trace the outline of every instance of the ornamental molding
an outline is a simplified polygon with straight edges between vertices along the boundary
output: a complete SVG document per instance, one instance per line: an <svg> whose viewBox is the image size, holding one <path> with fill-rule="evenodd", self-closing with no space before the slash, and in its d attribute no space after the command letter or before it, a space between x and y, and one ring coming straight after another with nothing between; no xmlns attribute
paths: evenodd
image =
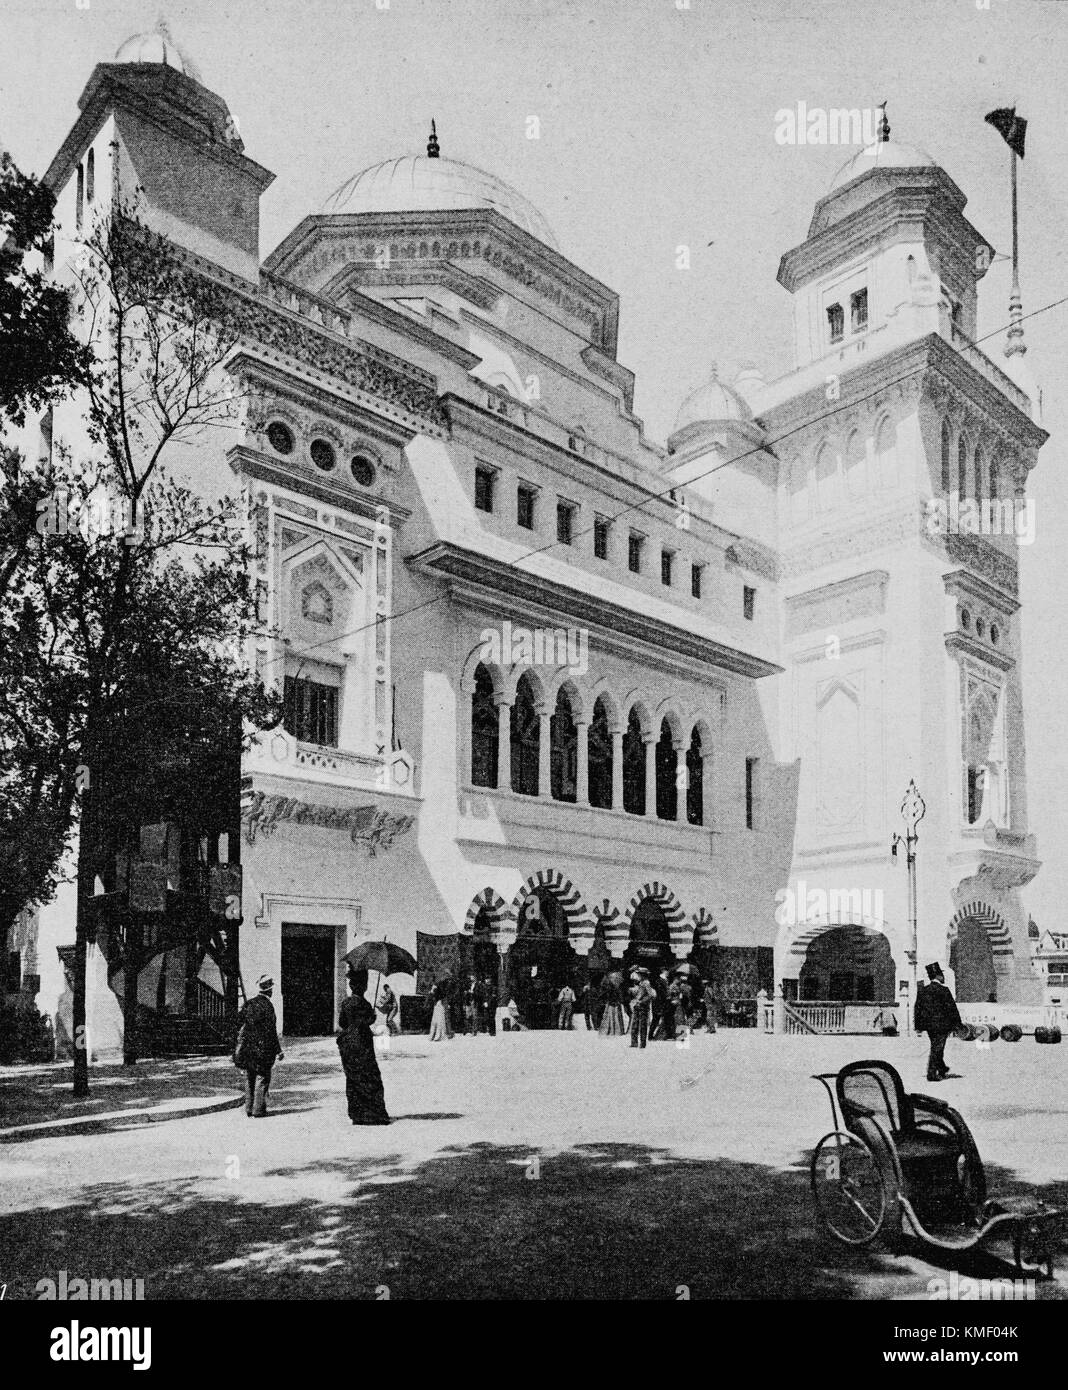
<svg viewBox="0 0 1068 1390"><path fill-rule="evenodd" d="M840 581L822 586L785 599L785 638L790 639L810 631L881 614L885 609L889 571L874 570Z"/></svg>
<svg viewBox="0 0 1068 1390"><path fill-rule="evenodd" d="M877 517L865 525L840 529L821 539L803 541L784 551L780 564L780 575L785 580L796 578L830 563L864 556L884 547L903 543L915 534L915 515L911 504Z"/></svg>
<svg viewBox="0 0 1068 1390"><path fill-rule="evenodd" d="M380 850L385 851L414 825L416 817L411 815L398 815L381 809L373 804L350 808L311 804L297 798L255 791L242 811L242 821L246 843L253 846L259 834L267 838L282 824L302 824L349 831L351 843L364 845L372 858Z"/></svg>

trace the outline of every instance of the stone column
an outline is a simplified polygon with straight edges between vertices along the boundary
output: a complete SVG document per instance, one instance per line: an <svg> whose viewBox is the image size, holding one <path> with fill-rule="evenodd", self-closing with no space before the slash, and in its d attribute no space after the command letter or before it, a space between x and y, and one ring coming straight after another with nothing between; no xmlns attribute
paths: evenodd
<svg viewBox="0 0 1068 1390"><path fill-rule="evenodd" d="M539 726L539 752L538 797L551 800L550 753L551 725L551 713L544 705L538 708Z"/></svg>
<svg viewBox="0 0 1068 1390"><path fill-rule="evenodd" d="M645 752L645 816L656 818L656 764L655 751L657 739L652 735L643 738L643 745Z"/></svg>
<svg viewBox="0 0 1068 1390"><path fill-rule="evenodd" d="M576 786L576 804L582 806L588 805L589 800L588 789L588 725L580 722L577 726L577 763Z"/></svg>
<svg viewBox="0 0 1068 1390"><path fill-rule="evenodd" d="M494 697L498 713L498 751L497 784L498 790L509 790L511 785L510 722L511 706L502 695Z"/></svg>
<svg viewBox="0 0 1068 1390"><path fill-rule="evenodd" d="M612 744L612 809L619 811L623 810L623 730L614 728L611 732Z"/></svg>
<svg viewBox="0 0 1068 1390"><path fill-rule="evenodd" d="M681 741L673 741L673 750L675 754L675 768L674 772L675 788L675 820L686 823L686 792L687 780L686 776L680 777L680 768L685 774L686 770L685 753L685 743Z"/></svg>

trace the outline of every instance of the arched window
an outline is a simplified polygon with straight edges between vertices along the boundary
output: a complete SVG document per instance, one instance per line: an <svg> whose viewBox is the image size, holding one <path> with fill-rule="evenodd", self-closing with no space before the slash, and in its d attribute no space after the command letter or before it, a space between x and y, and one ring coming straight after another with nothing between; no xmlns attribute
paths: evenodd
<svg viewBox="0 0 1068 1390"><path fill-rule="evenodd" d="M672 820L677 818L678 797L677 778L677 753L674 747L672 731L668 721L664 718L661 725L660 736L655 749L656 791L656 813L658 818Z"/></svg>
<svg viewBox="0 0 1068 1390"><path fill-rule="evenodd" d="M646 808L645 785L645 753L640 720L636 710L632 709L629 716L627 729L623 739L623 809L633 814L644 815Z"/></svg>
<svg viewBox="0 0 1068 1390"><path fill-rule="evenodd" d="M87 153L86 168L86 176L85 191L87 204L92 204L95 194L95 151L91 149Z"/></svg>
<svg viewBox="0 0 1068 1390"><path fill-rule="evenodd" d="M700 731L695 726L686 755L687 783L686 790L687 822L693 825L703 825L704 761Z"/></svg>
<svg viewBox="0 0 1068 1390"><path fill-rule="evenodd" d="M816 482L818 505L821 512L832 509L838 504L839 496L838 458L830 447L826 445L819 452L816 462Z"/></svg>
<svg viewBox="0 0 1068 1390"><path fill-rule="evenodd" d="M792 520L796 524L802 524L808 520L809 512L809 499L808 468L806 462L800 458L795 460L789 470L789 482Z"/></svg>
<svg viewBox="0 0 1068 1390"><path fill-rule="evenodd" d="M472 771L472 784L492 788L497 788L499 731L498 712L494 705L494 686L492 677L486 666L480 663L475 672L475 688L472 698L471 723Z"/></svg>
<svg viewBox="0 0 1068 1390"><path fill-rule="evenodd" d="M854 498L860 498L866 490L866 467L867 463L865 441L859 431L853 431L847 443L845 461L847 493Z"/></svg>
<svg viewBox="0 0 1068 1390"><path fill-rule="evenodd" d="M951 448L952 442L950 425L948 421L943 421L941 433L941 484L943 492L948 494L951 490L952 485L951 474Z"/></svg>
<svg viewBox="0 0 1068 1390"><path fill-rule="evenodd" d="M1000 470L998 462L991 458L989 472L989 496L992 501L998 500L999 496L1000 480Z"/></svg>
<svg viewBox="0 0 1068 1390"><path fill-rule="evenodd" d="M898 479L898 470L896 444L896 430L891 420L884 418L880 423L875 435L875 449L878 483L882 489L896 486Z"/></svg>
<svg viewBox="0 0 1068 1390"><path fill-rule="evenodd" d="M76 196L75 219L76 229L81 231L83 223L84 188L84 165L78 164L76 179Z"/></svg>
<svg viewBox="0 0 1068 1390"><path fill-rule="evenodd" d="M568 802L576 802L578 737L570 702L563 689L558 692L555 710L550 721L550 786L553 799Z"/></svg>
<svg viewBox="0 0 1068 1390"><path fill-rule="evenodd" d="M519 680L510 719L511 782L513 791L524 795L537 796L539 788L540 722L532 683L529 674L524 674Z"/></svg>
<svg viewBox="0 0 1068 1390"><path fill-rule="evenodd" d="M963 500L968 494L968 451L966 438L962 433L958 442L958 458L957 485L959 497Z"/></svg>
<svg viewBox="0 0 1068 1390"><path fill-rule="evenodd" d="M973 495L978 501L986 497L985 470L985 457L984 450L977 446L974 457L974 490Z"/></svg>
<svg viewBox="0 0 1068 1390"><path fill-rule="evenodd" d="M588 780L590 805L599 808L611 808L613 785L613 744L608 722L606 706L603 698L598 698L594 706L593 716L588 733Z"/></svg>

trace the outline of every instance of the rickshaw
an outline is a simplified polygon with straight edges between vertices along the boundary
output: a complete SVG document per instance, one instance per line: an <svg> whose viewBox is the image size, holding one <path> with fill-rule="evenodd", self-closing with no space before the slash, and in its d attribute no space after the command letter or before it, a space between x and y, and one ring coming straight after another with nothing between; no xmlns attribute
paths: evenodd
<svg viewBox="0 0 1068 1390"><path fill-rule="evenodd" d="M830 1233L845 1245L866 1247L881 1235L894 1246L905 1233L941 1250L968 1251L991 1239L1010 1240L1017 1274L1053 1278L1053 1241L1065 1213L1033 1197L988 1197L984 1167L970 1130L958 1112L936 1097L906 1093L897 1070L882 1060L852 1062L838 1072L815 1074L830 1098L834 1128L819 1141L811 1159L811 1182L818 1213Z"/></svg>

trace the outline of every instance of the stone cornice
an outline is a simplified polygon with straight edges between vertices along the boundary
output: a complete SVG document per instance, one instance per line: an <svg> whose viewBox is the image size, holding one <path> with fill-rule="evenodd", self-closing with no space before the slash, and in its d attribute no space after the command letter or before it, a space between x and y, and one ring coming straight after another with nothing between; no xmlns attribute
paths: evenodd
<svg viewBox="0 0 1068 1390"><path fill-rule="evenodd" d="M328 506L337 512L349 513L375 520L380 507L388 508L391 525L398 525L411 515L410 509L402 507L373 493L363 494L341 487L329 485L326 474L315 477L295 473L292 468L274 461L253 448L240 445L227 450L226 459L235 473Z"/></svg>
<svg viewBox="0 0 1068 1390"><path fill-rule="evenodd" d="M761 414L760 421L769 433L768 445L781 457L787 451L784 440L810 430L825 433L844 428L843 418L865 400L870 400L875 411L895 399L917 402L924 390L933 398L938 396L936 378L967 399L1023 447L1038 448L1049 437L1007 393L1007 389L1019 397L1018 388L988 359L968 358L939 335L933 333L884 353L840 374L840 400L829 404L822 379L807 389L781 400Z"/></svg>
<svg viewBox="0 0 1068 1390"><path fill-rule="evenodd" d="M966 657L975 662L1005 672L1012 670L1016 664L1013 658L1000 650L989 646L972 637L957 631L945 634L945 646L948 653L959 661L961 657Z"/></svg>
<svg viewBox="0 0 1068 1390"><path fill-rule="evenodd" d="M174 69L160 64L151 91L143 90L139 82L131 79L128 64L97 64L79 100L80 115L41 180L55 193L64 185L76 163L111 109L127 108L146 121L196 147L200 159L211 159L240 173L262 192L274 181L274 174L245 155L237 143L226 143L220 136L218 115L227 113L225 103L202 85Z"/></svg>
<svg viewBox="0 0 1068 1390"><path fill-rule="evenodd" d="M588 339L614 358L618 340L618 296L606 286L494 210L481 208L465 210L312 215L305 218L264 262L266 270L305 280L332 264L361 264L374 268L383 243L390 247L390 265L378 268L404 270L420 263L447 260L454 264L486 267L531 291L544 304L550 304L567 317L585 324Z"/></svg>
<svg viewBox="0 0 1068 1390"><path fill-rule="evenodd" d="M473 551L450 542L438 542L405 560L413 570L447 580L451 587L472 597L487 595L497 602L502 595L511 595L518 605L537 603L549 611L559 614L562 624L579 625L629 636L672 654L684 656L708 666L753 679L782 672L783 668L761 657L642 614L624 606Z"/></svg>
<svg viewBox="0 0 1068 1390"><path fill-rule="evenodd" d="M921 226L925 239L928 235L950 250L949 264L960 262L972 267L976 264L975 247L987 245L992 262L994 250L963 215L964 195L941 169L876 169L858 177L870 180L868 187L882 185L885 191L865 202L857 201L857 179L817 203L805 242L782 255L778 275L779 282L792 294L812 279L877 246L883 246L900 238L902 228L912 229L911 239L916 240L916 223ZM839 205L845 210L834 222L829 217Z"/></svg>
<svg viewBox="0 0 1068 1390"><path fill-rule="evenodd" d="M1018 600L1008 595L1002 590L967 570L957 569L942 576L948 594L955 596L966 596L990 605L1007 618L1016 613L1021 606Z"/></svg>

